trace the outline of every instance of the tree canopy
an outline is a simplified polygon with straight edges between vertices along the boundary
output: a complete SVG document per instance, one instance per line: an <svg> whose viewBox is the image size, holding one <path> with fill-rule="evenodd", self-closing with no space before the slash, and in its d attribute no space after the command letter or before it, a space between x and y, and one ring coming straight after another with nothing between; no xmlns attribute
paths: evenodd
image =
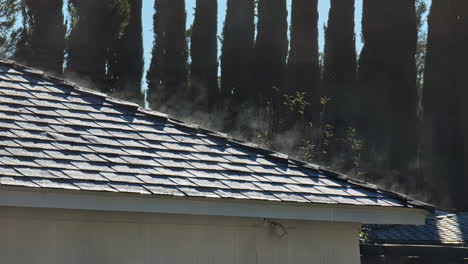
<svg viewBox="0 0 468 264"><path fill-rule="evenodd" d="M193 24L187 26L187 13L185 0L155 0L153 22L154 40L145 81L143 66L142 0L2 0L0 4L0 54L4 57L68 78L84 86L163 111L177 118L190 121L252 141L265 147L286 152L295 157L403 192L422 194L419 198L441 206L467 210L468 162L468 107L466 103L468 80L465 64L468 58L468 2L464 0L432 0L426 27L425 22L428 6L424 0L363 0L361 32L355 32L355 0L331 0L322 51L319 46L318 0L290 0L290 7L287 0L196 0ZM219 1L226 1L224 26L217 29ZM362 37L363 47L359 52L356 47L356 33ZM147 86L144 98L140 88Z"/></svg>

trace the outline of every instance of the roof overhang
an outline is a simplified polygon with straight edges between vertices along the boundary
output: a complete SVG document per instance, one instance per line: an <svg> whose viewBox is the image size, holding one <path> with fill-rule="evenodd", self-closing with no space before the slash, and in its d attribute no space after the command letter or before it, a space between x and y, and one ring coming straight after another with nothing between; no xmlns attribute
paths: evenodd
<svg viewBox="0 0 468 264"><path fill-rule="evenodd" d="M39 189L11 187L0 187L0 206L85 210L139 212L221 216L267 218L318 221L345 222L373 224L409 224L420 225L424 224L425 215L429 212L423 209L409 208L366 206L326 205L302 203L268 202L247 200L242 201L226 199L188 198L165 196L142 195L115 193L93 192L46 189Z"/></svg>

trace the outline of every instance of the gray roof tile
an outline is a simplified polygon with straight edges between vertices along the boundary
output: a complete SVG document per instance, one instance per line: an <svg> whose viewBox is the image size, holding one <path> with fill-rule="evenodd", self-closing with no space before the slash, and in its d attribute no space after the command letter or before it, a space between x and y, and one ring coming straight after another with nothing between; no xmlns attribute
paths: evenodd
<svg viewBox="0 0 468 264"><path fill-rule="evenodd" d="M251 173L247 173L234 171L223 171L219 173L221 173L228 179L234 180L247 181L257 181L258 179L255 175Z"/></svg>
<svg viewBox="0 0 468 264"><path fill-rule="evenodd" d="M468 213L450 214L443 212L438 212L438 215L428 215L426 218L425 225L418 226L410 225L370 225L368 236L370 242L392 244L411 244L432 245L436 244L459 245L465 245L468 241Z"/></svg>
<svg viewBox="0 0 468 264"><path fill-rule="evenodd" d="M61 178L60 175L58 175L52 171L47 169L37 168L20 167L15 169L20 173L20 175L27 177L46 178ZM4 174L5 175L12 175L10 174ZM3 174L2 172L1 172L3 176Z"/></svg>
<svg viewBox="0 0 468 264"><path fill-rule="evenodd" d="M257 200L374 206L420 206L395 194L377 190L322 170L317 166L291 160L285 155L261 149L256 145L239 141L217 132L206 130L193 125L172 119L163 114L142 109L133 104L109 98L102 94L81 88L0 59L0 185L66 189L90 191L137 193L137 194L183 196L235 199L253 199Z"/></svg>
<svg viewBox="0 0 468 264"><path fill-rule="evenodd" d="M339 204L338 202L327 195L306 194L301 195L313 203L326 204Z"/></svg>
<svg viewBox="0 0 468 264"><path fill-rule="evenodd" d="M20 172L19 172L12 167L2 167L4 166L0 167L0 175L9 176L21 176L24 175Z"/></svg>
<svg viewBox="0 0 468 264"><path fill-rule="evenodd" d="M225 176L219 172L213 171L196 170L192 170L190 169L186 171L196 177L203 178L222 179L226 179L229 178Z"/></svg>
<svg viewBox="0 0 468 264"><path fill-rule="evenodd" d="M318 190L315 186L305 185L289 184L285 184L285 187L295 192L301 193L314 194L324 194L322 191Z"/></svg>
<svg viewBox="0 0 468 264"><path fill-rule="evenodd" d="M201 187L205 187L219 189L227 189L228 187L220 181L218 180L208 179L194 178L190 178L190 180L198 186Z"/></svg>
<svg viewBox="0 0 468 264"><path fill-rule="evenodd" d="M34 183L31 179L14 177L4 176L0 178L0 184L2 185L13 186L32 187L40 187L38 184Z"/></svg>
<svg viewBox="0 0 468 264"><path fill-rule="evenodd" d="M186 187L178 187L179 190L188 196L197 197L217 198L220 198L220 196L209 189L200 188Z"/></svg>
<svg viewBox="0 0 468 264"><path fill-rule="evenodd" d="M127 174L108 172L101 172L100 174L107 180L105 181L109 180L111 182L119 182L138 183L142 183L145 182L140 179L142 178L137 177L136 178L134 174Z"/></svg>
<svg viewBox="0 0 468 264"><path fill-rule="evenodd" d="M262 189L252 183L245 181L224 180L221 180L221 182L230 188L236 190L256 190L261 191Z"/></svg>
<svg viewBox="0 0 468 264"><path fill-rule="evenodd" d="M155 185L178 185L168 177L166 176L147 175L137 175L136 177L137 179L142 181L145 183Z"/></svg>
<svg viewBox="0 0 468 264"><path fill-rule="evenodd" d="M189 179L178 177L171 177L171 181L175 182L177 186L197 186L197 184L192 181L189 180Z"/></svg>
<svg viewBox="0 0 468 264"><path fill-rule="evenodd" d="M192 177L194 176L184 169L168 168L167 166L166 168L162 167L157 167L159 168L154 168L158 173L156 174L161 175L171 176L188 177Z"/></svg>
<svg viewBox="0 0 468 264"><path fill-rule="evenodd" d="M139 184L126 183L112 182L114 183L109 183L109 185L116 189L120 192L129 193L148 194L150 194L150 190L149 192L146 188Z"/></svg>
<svg viewBox="0 0 468 264"><path fill-rule="evenodd" d="M290 189L286 188L283 184L277 183L268 183L254 182L255 185L259 187L263 190L266 191L270 191L287 193L292 192Z"/></svg>
<svg viewBox="0 0 468 264"><path fill-rule="evenodd" d="M84 181L74 181L73 184L82 190L89 191L95 191L114 192L118 192L117 189L116 189L112 187L107 183L100 182Z"/></svg>
<svg viewBox="0 0 468 264"><path fill-rule="evenodd" d="M301 196L301 195L289 193L284 193L278 192L273 194L278 198L283 201L290 202L309 202L309 200Z"/></svg>
<svg viewBox="0 0 468 264"><path fill-rule="evenodd" d="M41 187L45 188L64 189L74 190L78 190L80 189L71 182L58 181L54 181L49 179L41 178L31 178L32 182L33 182Z"/></svg>
<svg viewBox="0 0 468 264"><path fill-rule="evenodd" d="M267 192L253 191L241 191L242 194L251 199L263 200L272 201L282 201L271 193Z"/></svg>
<svg viewBox="0 0 468 264"><path fill-rule="evenodd" d="M21 146L13 140L11 139L4 138L0 138L0 146L18 147Z"/></svg>
<svg viewBox="0 0 468 264"><path fill-rule="evenodd" d="M145 185L143 186L154 194L159 195L179 196L185 196L185 194L180 191L175 187L167 186L161 186L149 185Z"/></svg>
<svg viewBox="0 0 468 264"><path fill-rule="evenodd" d="M81 180L99 181L104 182L102 181L107 181L107 179L103 177L97 172L82 171L78 170L62 170L62 172L72 179Z"/></svg>
<svg viewBox="0 0 468 264"><path fill-rule="evenodd" d="M216 194L223 198L243 199L249 199L247 196L243 195L240 191L236 190L218 189L214 191Z"/></svg>
<svg viewBox="0 0 468 264"><path fill-rule="evenodd" d="M37 164L30 158L23 158L7 156L0 156L0 163L2 163L4 165L16 166L35 167L41 167L41 165Z"/></svg>

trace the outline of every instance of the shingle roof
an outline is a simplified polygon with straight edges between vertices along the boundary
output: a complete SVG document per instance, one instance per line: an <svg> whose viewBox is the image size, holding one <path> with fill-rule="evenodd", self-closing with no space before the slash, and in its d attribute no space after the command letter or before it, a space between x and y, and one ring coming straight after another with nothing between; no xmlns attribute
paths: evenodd
<svg viewBox="0 0 468 264"><path fill-rule="evenodd" d="M317 166L291 159L285 155L260 148L256 145L236 140L225 135L173 119L163 114L140 108L135 104L110 98L104 94L78 87L71 83L19 65L13 62L0 60L0 185L77 190L196 197L220 198L371 206L433 208L408 199L404 196L379 189L375 186L350 179L343 175L324 170Z"/></svg>
<svg viewBox="0 0 468 264"><path fill-rule="evenodd" d="M421 226L407 225L374 225L370 226L371 230L369 233L369 240L376 243L395 244L465 244L468 240L468 213L462 213L458 214L449 214L434 216L430 216L426 218L426 224Z"/></svg>

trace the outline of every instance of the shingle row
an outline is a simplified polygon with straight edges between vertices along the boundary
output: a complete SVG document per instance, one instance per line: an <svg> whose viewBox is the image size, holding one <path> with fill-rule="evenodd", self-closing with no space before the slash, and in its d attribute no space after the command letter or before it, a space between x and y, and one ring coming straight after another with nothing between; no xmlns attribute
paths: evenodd
<svg viewBox="0 0 468 264"><path fill-rule="evenodd" d="M307 168L301 162L291 161L284 155L259 149L254 145L229 139L224 135L168 118L161 114L138 109L132 104L108 98L101 94L70 86L62 81L53 81L27 69L6 66L0 66L0 185L95 191L102 191L214 198L247 199L277 201L389 206L408 206L407 201L378 190L357 186L347 181L325 174L311 166Z"/></svg>
<svg viewBox="0 0 468 264"><path fill-rule="evenodd" d="M458 214L448 214L436 216L431 216L427 217L425 225L419 226L404 225L382 226L371 226L371 230L369 234L369 239L374 242L381 243L399 243L440 244L466 244L468 241L468 213L462 213Z"/></svg>

